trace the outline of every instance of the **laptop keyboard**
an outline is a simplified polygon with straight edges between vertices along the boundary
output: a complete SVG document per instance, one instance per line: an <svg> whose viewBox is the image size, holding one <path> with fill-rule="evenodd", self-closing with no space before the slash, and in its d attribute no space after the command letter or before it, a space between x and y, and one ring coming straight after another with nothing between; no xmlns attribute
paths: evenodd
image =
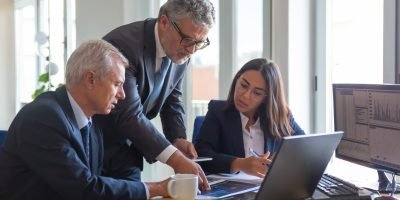
<svg viewBox="0 0 400 200"><path fill-rule="evenodd" d="M353 184L350 183L336 177L326 174L324 174L321 178L317 186L317 188L321 190L322 192L331 197L346 196L358 196L358 194L359 188Z"/></svg>

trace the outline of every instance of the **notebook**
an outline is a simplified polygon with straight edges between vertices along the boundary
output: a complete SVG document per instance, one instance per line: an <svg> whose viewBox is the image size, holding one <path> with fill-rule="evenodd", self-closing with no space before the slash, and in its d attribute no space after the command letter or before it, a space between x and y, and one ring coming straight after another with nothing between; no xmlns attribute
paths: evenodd
<svg viewBox="0 0 400 200"><path fill-rule="evenodd" d="M316 187L326 168L344 132L334 132L332 133L324 133L293 136L289 136L284 138L276 156L256 195L257 200L273 199L276 200L299 199L304 199L312 196Z"/></svg>

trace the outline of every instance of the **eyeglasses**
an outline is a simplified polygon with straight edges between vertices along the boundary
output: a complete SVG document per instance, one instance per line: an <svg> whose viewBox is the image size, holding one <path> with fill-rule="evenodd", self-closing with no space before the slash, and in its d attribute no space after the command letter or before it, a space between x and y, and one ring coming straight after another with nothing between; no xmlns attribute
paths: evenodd
<svg viewBox="0 0 400 200"><path fill-rule="evenodd" d="M238 80L237 84L236 85L236 90L241 94L243 94L250 90L250 88L250 86L246 81L242 80ZM260 99L266 96L267 96L266 90L265 92L264 90L257 88L255 88L250 91L251 97L254 99Z"/></svg>
<svg viewBox="0 0 400 200"><path fill-rule="evenodd" d="M181 38L180 45L181 45L185 48L191 47L191 46L195 45L196 50L200 50L205 48L206 47L210 45L210 42L208 38L207 37L205 41L197 41L192 38L191 38L184 34L182 32L176 23L171 21L171 22L173 26L180 36Z"/></svg>

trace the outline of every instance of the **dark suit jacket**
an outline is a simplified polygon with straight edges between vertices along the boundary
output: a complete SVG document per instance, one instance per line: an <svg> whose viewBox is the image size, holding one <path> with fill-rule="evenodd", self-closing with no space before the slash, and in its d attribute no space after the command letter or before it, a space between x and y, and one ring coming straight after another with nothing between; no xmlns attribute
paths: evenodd
<svg viewBox="0 0 400 200"><path fill-rule="evenodd" d="M215 101L213 100L209 102L208 110L198 136L194 143L199 156L212 157L213 161L202 162L200 163L206 173L230 173L230 168L232 161L238 157L245 157L243 138L242 125L240 114L235 108L224 110L227 101ZM279 140L269 137L268 138L264 132L265 140L264 142L265 146L265 152L269 151L272 153L276 152L281 143ZM300 128L292 117L290 121L292 127L295 131L293 135L299 135L304 134L304 131Z"/></svg>
<svg viewBox="0 0 400 200"><path fill-rule="evenodd" d="M147 161L151 163L155 161L155 157L161 153L170 143L177 138L186 138L186 131L184 125L184 112L182 98L182 83L188 62L181 65L172 64L167 72L160 94L154 106L149 109L147 104L149 99L149 95L154 87L153 77L155 65L156 48L154 30L156 19L148 19L148 20L136 22L122 26L108 33L103 39L109 42L119 49L129 61L129 66L126 71L124 87L126 95L125 100L119 101L117 106L110 115L103 117L96 117L102 124L105 138L106 158L111 158L115 161L106 161L107 165L111 163L115 164L124 160L119 154L129 154L129 153L121 151L128 137L133 144L136 152L143 153ZM153 118L160 112L163 131L168 141L162 135L150 121ZM142 156L136 156L137 164L141 166Z"/></svg>
<svg viewBox="0 0 400 200"><path fill-rule="evenodd" d="M23 107L11 124L4 147L0 153L0 199L69 199L73 200L84 199L146 199L145 189L142 183L136 181L118 180L107 177L100 176L103 154L103 142L101 132L94 123L91 129L91 161L90 166L84 152L81 133L77 125L67 94L65 87L61 87L54 92L48 92L39 96L31 103Z"/></svg>

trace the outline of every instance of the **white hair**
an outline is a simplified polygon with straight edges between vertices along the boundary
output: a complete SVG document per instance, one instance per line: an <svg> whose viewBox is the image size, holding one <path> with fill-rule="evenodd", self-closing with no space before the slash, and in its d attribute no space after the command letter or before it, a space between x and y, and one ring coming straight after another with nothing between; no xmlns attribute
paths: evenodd
<svg viewBox="0 0 400 200"><path fill-rule="evenodd" d="M102 79L106 78L107 74L111 71L114 64L119 63L123 64L125 68L128 66L128 60L113 45L104 40L91 40L84 43L79 46L72 54L68 60L66 67L65 79L67 87L76 85L82 78L85 72L89 70L92 70L99 74L99 78Z"/></svg>

